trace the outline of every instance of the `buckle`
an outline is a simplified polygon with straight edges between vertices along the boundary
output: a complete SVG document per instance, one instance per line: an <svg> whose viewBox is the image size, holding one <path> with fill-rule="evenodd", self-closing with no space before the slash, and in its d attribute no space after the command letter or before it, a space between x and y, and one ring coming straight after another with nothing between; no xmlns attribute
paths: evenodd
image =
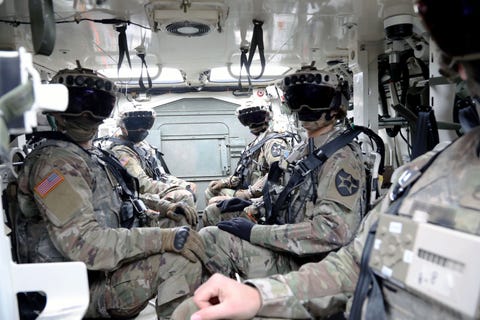
<svg viewBox="0 0 480 320"><path fill-rule="evenodd" d="M404 192L406 188L418 179L421 175L421 171L414 169L406 169L399 178L396 184L389 195L389 200L394 201L400 197Z"/></svg>

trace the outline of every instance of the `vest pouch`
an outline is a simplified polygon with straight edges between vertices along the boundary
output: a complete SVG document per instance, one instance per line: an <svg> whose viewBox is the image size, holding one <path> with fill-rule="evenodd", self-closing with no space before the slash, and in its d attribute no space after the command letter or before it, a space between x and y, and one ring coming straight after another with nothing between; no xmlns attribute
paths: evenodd
<svg viewBox="0 0 480 320"><path fill-rule="evenodd" d="M135 218L134 206L130 200L128 201L124 201L121 206L120 213L120 219L121 219L120 223L121 227L129 229L133 227Z"/></svg>

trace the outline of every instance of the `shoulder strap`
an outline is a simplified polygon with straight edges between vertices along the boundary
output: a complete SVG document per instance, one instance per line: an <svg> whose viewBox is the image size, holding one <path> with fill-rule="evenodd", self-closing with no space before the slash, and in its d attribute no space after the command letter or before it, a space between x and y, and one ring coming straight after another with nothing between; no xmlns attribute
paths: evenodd
<svg viewBox="0 0 480 320"><path fill-rule="evenodd" d="M349 320L353 320L360 319L362 314L362 309L365 301L368 296L368 301L365 318L369 320L382 319L386 319L386 314L383 297L380 287L379 281L372 270L369 266L369 262L378 224L377 220L372 226L369 231L362 253L359 278L355 289L353 302L349 318ZM388 214L398 214L398 209L413 185L430 166L438 156L445 148L436 152L422 167L417 170L408 169L399 178L390 195L391 204L387 210Z"/></svg>
<svg viewBox="0 0 480 320"><path fill-rule="evenodd" d="M362 127L356 126L355 128L347 130L337 137L316 150L305 158L297 162L297 163L293 169L291 176L284 189L282 190L274 204L271 204L270 196L268 191L270 183L265 183L263 190L265 204L267 224L275 223L278 213L283 206L290 192L296 188L305 178L311 171L316 169L323 165L329 157L337 151L345 146L349 143L362 132Z"/></svg>

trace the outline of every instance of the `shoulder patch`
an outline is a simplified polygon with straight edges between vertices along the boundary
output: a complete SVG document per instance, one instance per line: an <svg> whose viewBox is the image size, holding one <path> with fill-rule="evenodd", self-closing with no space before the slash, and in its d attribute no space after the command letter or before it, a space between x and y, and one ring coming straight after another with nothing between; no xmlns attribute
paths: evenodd
<svg viewBox="0 0 480 320"><path fill-rule="evenodd" d="M45 198L47 194L53 190L64 181L64 177L63 176L59 171L55 170L53 170L49 175L37 184L34 188L35 191L40 197Z"/></svg>
<svg viewBox="0 0 480 320"><path fill-rule="evenodd" d="M341 196L350 196L356 193L359 189L359 182L358 180L353 178L353 176L342 169L337 173L337 174L335 178L335 183L337 190Z"/></svg>
<svg viewBox="0 0 480 320"><path fill-rule="evenodd" d="M271 149L270 151L272 156L275 157L279 157L281 155L284 148L284 146L276 142L274 142L271 147Z"/></svg>

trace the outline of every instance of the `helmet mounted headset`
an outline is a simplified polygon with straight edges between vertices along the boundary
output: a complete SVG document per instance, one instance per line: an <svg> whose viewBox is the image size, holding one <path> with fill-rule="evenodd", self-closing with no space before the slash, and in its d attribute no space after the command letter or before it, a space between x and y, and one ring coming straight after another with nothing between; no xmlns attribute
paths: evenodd
<svg viewBox="0 0 480 320"><path fill-rule="evenodd" d="M326 113L327 120L331 119L330 111L334 111L339 109L342 101L340 88L338 80L335 74L318 70L312 66L307 66L284 78L281 85L287 103L287 107L293 112L297 113L300 121L317 121Z"/></svg>
<svg viewBox="0 0 480 320"><path fill-rule="evenodd" d="M127 138L133 142L139 142L145 139L148 135L148 131L152 128L155 121L155 112L152 110L144 110L139 109L135 110L131 110L123 112L120 121L120 126L124 128L127 132Z"/></svg>
<svg viewBox="0 0 480 320"><path fill-rule="evenodd" d="M266 101L258 99L258 101L254 100L248 100L244 105L237 108L235 113L242 125L246 126L250 128L255 128L269 123L271 115L271 109L270 105Z"/></svg>
<svg viewBox="0 0 480 320"><path fill-rule="evenodd" d="M69 96L69 101L67 109L59 114L70 116L76 116L84 114L88 114L99 121L109 117L115 105L116 97L116 87L113 82L106 77L90 69L82 68L77 60L78 67L74 69L65 69L61 70L52 78L51 83L56 83L63 84L68 88Z"/></svg>

